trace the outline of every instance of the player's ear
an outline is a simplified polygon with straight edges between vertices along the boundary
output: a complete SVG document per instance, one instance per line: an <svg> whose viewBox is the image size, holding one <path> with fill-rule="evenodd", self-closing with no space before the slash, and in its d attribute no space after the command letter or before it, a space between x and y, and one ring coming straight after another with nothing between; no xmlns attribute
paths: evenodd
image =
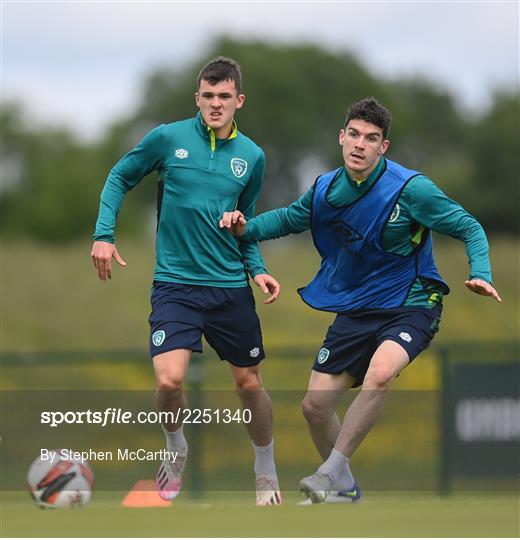
<svg viewBox="0 0 520 540"><path fill-rule="evenodd" d="M198 91L194 93L196 94L194 94L197 107L200 107L200 97L198 92Z"/></svg>
<svg viewBox="0 0 520 540"><path fill-rule="evenodd" d="M344 129L341 129L339 135L339 145L342 146L343 146L346 133Z"/></svg>
<svg viewBox="0 0 520 540"><path fill-rule="evenodd" d="M378 153L379 155L383 155L387 150L389 146L390 142L389 140L384 140L381 145L380 150Z"/></svg>
<svg viewBox="0 0 520 540"><path fill-rule="evenodd" d="M237 97L237 104L236 108L239 109L244 105L245 99L245 95L243 94L239 94Z"/></svg>

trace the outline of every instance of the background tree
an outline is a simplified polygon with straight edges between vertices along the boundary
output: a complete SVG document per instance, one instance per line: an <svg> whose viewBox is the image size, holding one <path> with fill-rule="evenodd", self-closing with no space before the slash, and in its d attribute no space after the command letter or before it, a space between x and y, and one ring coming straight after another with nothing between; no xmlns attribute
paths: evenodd
<svg viewBox="0 0 520 540"><path fill-rule="evenodd" d="M257 210L261 211L290 203L310 186L319 173L342 164L338 138L348 104L372 94L392 111L393 119L388 156L428 175L443 189L483 221L490 232L518 233L518 178L520 147L519 93L498 92L489 111L477 118L469 117L458 109L452 97L432 81L421 79L390 80L368 71L356 57L347 53L332 53L311 45L278 45L255 41L239 41L225 38L216 42L208 53L182 69L157 69L145 79L138 109L125 120L114 123L103 137L91 144L82 143L66 130L35 128L25 120L20 106L5 103L2 109L2 136L3 187L0 197L0 223L7 235L23 235L56 243L92 235L101 189L110 168L154 126L193 116L196 111L194 100L195 83L200 67L208 60L219 55L231 56L242 64L247 107L237 115L238 127L265 149L267 157L265 184ZM156 191L156 174L153 179L144 180L124 203L117 231L141 234L143 230L152 230Z"/></svg>

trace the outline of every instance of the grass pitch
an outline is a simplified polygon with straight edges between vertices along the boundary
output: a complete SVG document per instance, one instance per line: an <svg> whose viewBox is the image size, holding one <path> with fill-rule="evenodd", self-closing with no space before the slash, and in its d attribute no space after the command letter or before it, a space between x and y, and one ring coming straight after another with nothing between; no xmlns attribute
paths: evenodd
<svg viewBox="0 0 520 540"><path fill-rule="evenodd" d="M494 495L481 492L465 493L443 498L424 492L399 493L381 492L367 493L362 503L351 505L347 504L299 506L300 496L293 492L284 493L284 506L255 508L252 493L208 493L202 499L191 499L185 494L167 508L126 509L119 506L124 494L112 492L95 492L92 502L84 508L69 510L40 510L31 502L27 493L5 492L2 498L1 514L2 536L16 537L266 537L517 537L520 533L519 498L515 495Z"/></svg>

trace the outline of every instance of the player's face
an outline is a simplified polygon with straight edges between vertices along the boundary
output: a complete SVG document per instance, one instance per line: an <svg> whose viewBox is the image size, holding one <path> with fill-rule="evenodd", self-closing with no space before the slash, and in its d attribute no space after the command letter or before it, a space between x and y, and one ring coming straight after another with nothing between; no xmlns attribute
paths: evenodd
<svg viewBox="0 0 520 540"><path fill-rule="evenodd" d="M206 124L214 130L217 138L227 138L231 133L233 119L235 111L243 106L245 95L237 93L234 81L230 80L221 81L212 86L208 80L201 80L198 91L195 94L196 103L200 110L203 119Z"/></svg>
<svg viewBox="0 0 520 540"><path fill-rule="evenodd" d="M372 124L359 119L349 121L345 129L340 130L339 142L342 147L343 156L346 168L350 175L357 180L361 180L367 177L377 165L380 156L385 153L389 145L389 141L383 139L382 129Z"/></svg>

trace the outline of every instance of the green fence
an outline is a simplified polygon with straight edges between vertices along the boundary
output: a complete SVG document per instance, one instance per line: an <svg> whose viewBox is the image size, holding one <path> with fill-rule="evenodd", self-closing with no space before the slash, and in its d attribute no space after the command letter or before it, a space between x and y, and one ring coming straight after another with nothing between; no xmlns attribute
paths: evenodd
<svg viewBox="0 0 520 540"><path fill-rule="evenodd" d="M400 376L389 395L383 415L351 461L359 482L368 490L437 490L444 494L458 489L509 490L518 489L519 429L519 368L518 343L494 343L490 344L454 344L430 349ZM135 411L154 411L154 381L150 362L146 351L77 351L9 353L2 354L2 444L2 484L4 489L24 489L26 469L42 448L102 449L114 452L119 448L159 450L164 442L158 424L100 425L63 424L53 427L42 423L42 411L75 411L117 409ZM276 457L281 482L285 489L296 489L300 478L309 474L319 465L319 457L311 442L300 408L315 350L289 347L271 349L263 367L264 381L274 405ZM243 425L239 422L224 423L213 418L212 422L185 425L190 448L186 488L193 496L202 496L206 491L251 490L253 453ZM240 409L240 403L232 387L229 372L212 353L193 356L186 386L189 409L216 411ZM157 462L102 461L93 459L98 489L128 490L136 480L155 477ZM340 405L341 415L357 393L351 390Z"/></svg>
<svg viewBox="0 0 520 540"><path fill-rule="evenodd" d="M517 344L493 344L472 349L460 346L440 349L442 382L439 418L440 452L439 486L441 494L447 494L456 486L475 489L518 489L520 485L520 364Z"/></svg>

